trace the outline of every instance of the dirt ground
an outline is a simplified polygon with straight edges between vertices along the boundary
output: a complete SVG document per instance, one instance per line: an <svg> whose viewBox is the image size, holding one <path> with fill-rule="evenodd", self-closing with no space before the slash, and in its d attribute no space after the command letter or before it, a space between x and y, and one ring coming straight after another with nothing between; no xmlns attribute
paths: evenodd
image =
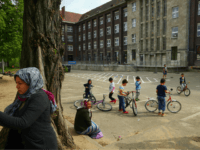
<svg viewBox="0 0 200 150"><path fill-rule="evenodd" d="M16 85L14 79L14 77L7 76L3 76L3 79L0 79L0 111L2 111L3 112L6 107L13 102L16 95L17 89L16 90ZM77 147L81 147L81 149L98 149L97 146L89 142L84 136L80 135L77 134L72 127L69 127L69 129L73 137L74 141L77 146ZM66 116L65 118L70 120L67 120L73 124L74 120ZM4 127L0 126L0 130ZM2 76L1 74L0 77Z"/></svg>

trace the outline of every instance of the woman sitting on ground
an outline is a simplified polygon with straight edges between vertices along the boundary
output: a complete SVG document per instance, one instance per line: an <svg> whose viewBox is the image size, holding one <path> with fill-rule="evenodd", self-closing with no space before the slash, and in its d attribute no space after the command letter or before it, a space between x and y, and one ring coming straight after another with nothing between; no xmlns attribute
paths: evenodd
<svg viewBox="0 0 200 150"><path fill-rule="evenodd" d="M103 137L103 135L100 129L99 130L99 126L94 123L91 119L92 117L92 113L90 109L91 107L91 102L89 101L84 101L84 107L82 108L77 109L77 113L76 114L74 127L75 131L79 134L85 135L89 135L91 138L98 139L102 137Z"/></svg>

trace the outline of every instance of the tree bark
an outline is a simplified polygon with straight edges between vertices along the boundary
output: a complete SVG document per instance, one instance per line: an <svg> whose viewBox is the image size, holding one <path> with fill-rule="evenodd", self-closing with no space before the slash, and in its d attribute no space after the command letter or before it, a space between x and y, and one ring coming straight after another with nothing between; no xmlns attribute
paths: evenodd
<svg viewBox="0 0 200 150"><path fill-rule="evenodd" d="M64 79L64 71L62 65L62 57L64 54L64 46L61 42L61 19L59 10L61 2L61 0L25 0L24 3L23 29L23 39L21 57L20 64L20 68L37 67L40 71L44 81L44 86L43 88L53 93L58 107L58 111L56 111L56 115L51 117L52 126L56 134L57 138L58 146L59 150L66 148L76 148L72 137L67 127L66 122L63 116L63 108L61 102L61 93L62 82ZM3 137L6 139L5 137L8 132L8 128L3 128L0 134L0 139ZM0 149L5 141L0 140L0 147ZM55 54L55 48L57 52Z"/></svg>

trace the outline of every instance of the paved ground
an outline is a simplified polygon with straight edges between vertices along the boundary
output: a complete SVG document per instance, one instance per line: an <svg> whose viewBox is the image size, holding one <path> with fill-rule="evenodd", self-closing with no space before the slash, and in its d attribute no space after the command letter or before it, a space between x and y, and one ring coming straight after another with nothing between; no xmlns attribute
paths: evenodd
<svg viewBox="0 0 200 150"><path fill-rule="evenodd" d="M103 112L97 109L96 107L92 109L93 113L93 118L91 119L99 125L104 135L102 139L104 142L104 148L109 149L154 149L158 148L189 149L200 149L200 142L195 142L192 138L200 135L200 103L199 99L200 95L200 73L191 72L185 73L186 81L190 81L189 87L191 91L191 95L185 98L184 94L178 95L176 92L176 88L179 84L180 74L169 73L167 77L166 86L174 89L172 99L178 100L182 105L182 110L176 114L171 113L166 109L166 117L160 117L155 113L150 113L146 111L144 105L148 98L149 97L156 97L156 88L162 76L162 73L155 74L151 72L108 72L86 71L73 71L65 74L65 78L62 89L62 102L64 110L64 114L73 120L75 116L76 110L74 106L74 101L82 99L84 89L83 84L87 82L88 79L92 79L94 87L93 92L97 100L101 100L104 94L108 94L108 89L109 85L108 78L112 76L116 85L115 95L113 96L117 98L117 90L123 79L128 79L128 83L125 90L135 90L135 86L134 84L136 76L140 76L142 80L140 100L137 102L138 108L138 116L134 116L131 107L127 108L128 114L123 114L122 112L118 112L119 103L113 104L112 111L107 112ZM117 141L117 136L121 136L123 140ZM110 101L107 96L106 102ZM100 140L95 140L97 141L103 142Z"/></svg>

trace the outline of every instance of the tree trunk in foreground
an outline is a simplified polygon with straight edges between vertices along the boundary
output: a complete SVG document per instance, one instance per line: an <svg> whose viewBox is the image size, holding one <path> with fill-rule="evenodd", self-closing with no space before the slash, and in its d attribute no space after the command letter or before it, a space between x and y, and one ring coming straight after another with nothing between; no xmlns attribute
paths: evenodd
<svg viewBox="0 0 200 150"><path fill-rule="evenodd" d="M44 86L43 88L53 93L58 107L57 116L51 117L52 127L53 127L57 137L58 146L59 150L66 148L76 148L76 146L66 124L65 120L63 116L63 108L61 102L61 92L62 82L64 79L64 71L62 67L62 59L61 59L64 54L64 47L61 42L61 19L59 10L60 6L61 0L24 0L23 36L22 51L21 53L20 68L33 67L37 67L40 71L42 75L44 82ZM4 127L0 133L0 149L4 142L5 137L8 133L8 129Z"/></svg>

